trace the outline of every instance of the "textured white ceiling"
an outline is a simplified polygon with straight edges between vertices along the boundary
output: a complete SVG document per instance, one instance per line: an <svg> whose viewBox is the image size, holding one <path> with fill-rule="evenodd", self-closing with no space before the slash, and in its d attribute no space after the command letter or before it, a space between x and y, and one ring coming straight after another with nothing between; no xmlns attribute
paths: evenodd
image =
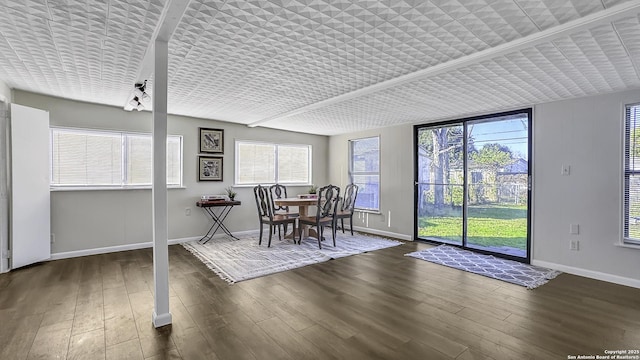
<svg viewBox="0 0 640 360"><path fill-rule="evenodd" d="M577 30L505 52L498 49L597 15L603 12L640 1L592 0L388 0L384 1L364 0L191 0L169 44L169 113L185 115L313 133L330 135L386 126L455 117L613 91L640 88L640 10L610 22L588 22ZM123 107L130 95L146 51L166 5L166 0L0 0L0 79L13 88ZM465 64L411 79L412 75L461 61ZM393 83L401 76L408 81Z"/></svg>

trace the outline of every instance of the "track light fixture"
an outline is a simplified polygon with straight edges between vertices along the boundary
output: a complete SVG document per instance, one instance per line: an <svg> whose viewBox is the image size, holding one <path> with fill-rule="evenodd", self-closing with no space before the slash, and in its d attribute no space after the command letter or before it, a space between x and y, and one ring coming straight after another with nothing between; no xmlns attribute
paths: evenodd
<svg viewBox="0 0 640 360"><path fill-rule="evenodd" d="M141 83L137 83L134 85L134 89L131 96L127 106L125 106L125 110L129 110L130 111L134 109L140 111L145 109L144 103L148 103L150 100L150 96L145 92L147 80Z"/></svg>

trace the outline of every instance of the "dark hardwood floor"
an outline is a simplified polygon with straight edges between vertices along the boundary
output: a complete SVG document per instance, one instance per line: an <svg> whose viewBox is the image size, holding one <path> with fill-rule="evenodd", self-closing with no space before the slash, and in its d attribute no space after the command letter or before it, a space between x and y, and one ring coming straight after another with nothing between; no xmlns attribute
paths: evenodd
<svg viewBox="0 0 640 360"><path fill-rule="evenodd" d="M640 290L565 274L537 289L533 290L404 256L408 252L431 246L423 243L406 243L401 246L348 257L231 285L224 282L179 245L170 246L170 303L174 324L157 331L151 324L153 301L152 251L148 249L53 261L0 275L0 359L295 359L567 359L567 355L596 355L608 350L640 348Z"/></svg>

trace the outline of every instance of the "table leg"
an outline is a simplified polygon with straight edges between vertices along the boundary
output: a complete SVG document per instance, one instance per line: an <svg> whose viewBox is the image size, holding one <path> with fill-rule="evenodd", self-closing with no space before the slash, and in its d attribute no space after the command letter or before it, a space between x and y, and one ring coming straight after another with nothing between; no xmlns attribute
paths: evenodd
<svg viewBox="0 0 640 360"><path fill-rule="evenodd" d="M298 206L299 210L299 217L303 217L307 216L307 206L301 206ZM297 235L298 237L297 230L295 234L292 230L292 232L288 234L285 234L284 238L287 239L293 239L295 243L296 240L297 242ZM304 226L303 229L303 238L309 236L309 231L308 226Z"/></svg>
<svg viewBox="0 0 640 360"><path fill-rule="evenodd" d="M300 225L303 226L303 239L309 237L313 237L317 239L319 235L317 231L309 225ZM300 206L300 208L299 212L301 217L305 217L309 215L307 213L308 211L308 207L306 206Z"/></svg>
<svg viewBox="0 0 640 360"><path fill-rule="evenodd" d="M308 206L299 206L299 211L300 217L304 217L308 216ZM305 238L309 236L309 232L310 226L306 225L300 225L298 226L302 226L302 233L303 238Z"/></svg>
<svg viewBox="0 0 640 360"><path fill-rule="evenodd" d="M218 230L221 229L229 236L237 240L240 240L236 237L235 237L223 223L226 218L230 212L233 206L224 206L219 215L216 214L212 207L204 207L205 211L209 214L212 219L214 223L209 230L199 241L204 244L213 238L213 237Z"/></svg>

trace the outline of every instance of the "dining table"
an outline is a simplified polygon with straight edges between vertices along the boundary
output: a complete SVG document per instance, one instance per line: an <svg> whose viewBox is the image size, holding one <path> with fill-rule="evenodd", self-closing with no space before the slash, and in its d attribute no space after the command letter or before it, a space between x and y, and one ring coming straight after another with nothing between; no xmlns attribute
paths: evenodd
<svg viewBox="0 0 640 360"><path fill-rule="evenodd" d="M304 217L308 216L308 208L311 206L316 206L318 202L318 198L308 198L293 197L289 198L273 199L274 203L279 206L298 207L300 217ZM317 239L318 235L317 231L306 224L302 229L304 238L313 237ZM285 234L285 238L290 238L295 239L293 232L289 234Z"/></svg>

